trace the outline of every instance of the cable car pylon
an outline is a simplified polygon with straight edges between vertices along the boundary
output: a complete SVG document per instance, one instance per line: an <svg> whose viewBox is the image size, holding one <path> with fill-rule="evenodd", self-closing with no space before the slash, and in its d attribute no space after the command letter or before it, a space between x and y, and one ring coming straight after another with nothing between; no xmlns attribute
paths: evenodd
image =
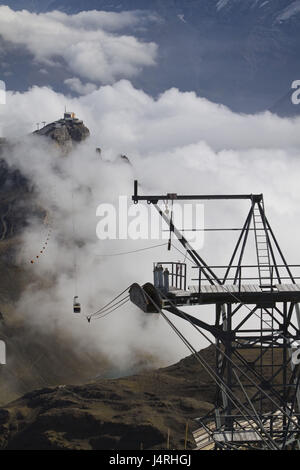
<svg viewBox="0 0 300 470"><path fill-rule="evenodd" d="M138 182L135 181L132 199L135 204L144 201L153 205L186 252L186 258L193 263L193 271L198 273L194 284L187 285L188 273L186 262L154 262L154 280L141 286L136 282L129 288L130 300L146 313L161 314L185 344L189 344L164 311L188 321L215 349L215 364L214 369L195 351L215 382L216 392L213 411L196 419L200 426L194 433L197 449L289 449L300 448L300 310L298 305L300 301L300 287L299 264L288 264L266 216L262 194L217 195L180 195L173 193L162 195L138 195ZM176 201L210 200L249 201L250 207L228 263L209 265L190 244L180 231L175 227L173 217L169 217L159 206L160 200L165 204ZM209 324L200 309L206 304L214 307ZM200 306L197 314L190 315L187 311L189 306ZM252 264L245 264L245 254L253 260Z"/></svg>

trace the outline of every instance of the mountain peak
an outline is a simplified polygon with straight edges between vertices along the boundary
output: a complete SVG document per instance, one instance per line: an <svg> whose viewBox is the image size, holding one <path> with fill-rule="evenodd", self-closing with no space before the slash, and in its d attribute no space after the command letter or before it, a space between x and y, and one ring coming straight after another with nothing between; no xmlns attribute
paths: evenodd
<svg viewBox="0 0 300 470"><path fill-rule="evenodd" d="M53 140L62 148L65 153L69 152L73 147L73 143L78 143L84 140L89 137L90 133L89 129L83 124L83 121L77 118L74 112L68 112L66 111L63 118L60 119L49 124L45 124L43 128L36 130L33 134L47 137Z"/></svg>

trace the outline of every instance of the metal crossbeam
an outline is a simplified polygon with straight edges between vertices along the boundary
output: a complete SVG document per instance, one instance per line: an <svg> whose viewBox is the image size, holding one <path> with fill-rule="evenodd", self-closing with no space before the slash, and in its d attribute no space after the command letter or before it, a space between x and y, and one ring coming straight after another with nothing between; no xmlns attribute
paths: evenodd
<svg viewBox="0 0 300 470"><path fill-rule="evenodd" d="M180 195L173 193L162 195L138 195L138 181L134 181L133 203L145 201L154 206L186 251L186 258L193 261L198 272L197 285L186 287L186 267L180 287L170 285L167 290L162 286L152 286L147 294L155 292L154 304L187 321L215 347L215 370L216 384L215 419L211 414L209 420L199 419L202 427L194 433L197 449L268 448L284 449L299 445L300 433L300 364L294 364L292 345L300 340L300 284L292 269L300 266L288 264L266 216L262 194L216 195ZM167 215L158 207L158 202L170 200L250 200L250 207L229 261L227 265L210 265L193 248ZM216 305L207 322L199 314L189 315L181 308L203 304ZM252 236L256 264L244 263L245 254ZM232 395L239 401L240 409L249 410L249 417L238 418L239 408ZM144 305L145 311L151 311L148 304L131 299L138 305ZM256 269L257 277L249 275L248 268ZM223 275L219 275L219 269L224 269ZM214 337L214 342L210 340L209 334ZM202 229L212 231L224 229ZM247 285L247 278L253 282Z"/></svg>

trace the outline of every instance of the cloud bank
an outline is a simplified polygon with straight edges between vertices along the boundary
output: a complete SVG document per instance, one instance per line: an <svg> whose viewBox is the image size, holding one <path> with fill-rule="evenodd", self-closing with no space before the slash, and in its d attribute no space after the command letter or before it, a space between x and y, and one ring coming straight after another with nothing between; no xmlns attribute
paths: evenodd
<svg viewBox="0 0 300 470"><path fill-rule="evenodd" d="M137 364L142 354L152 357L154 361L172 362L186 355L186 351L161 318L147 317L131 305L90 325L83 319L75 319L70 309L75 290L79 296L85 313L89 314L108 301L133 282L143 283L152 280L152 262L159 259L176 260L183 257L176 251L169 253L163 248L121 257L100 256L145 247L145 241L99 241L96 236L96 210L99 203L117 203L119 194L131 196L135 177L140 181L142 191L153 193L175 192L182 193L264 193L267 213L288 260L293 263L299 262L298 236L300 229L300 195L298 189L300 169L300 146L299 119L281 119L269 113L258 115L240 115L197 96L193 93L182 93L175 89L168 90L156 99L135 88L126 79L112 85L103 86L79 98L68 98L47 88L34 88L24 93L8 93L6 110L1 109L4 134L12 137L18 135L22 142L7 158L33 180L38 189L40 203L53 215L54 229L49 250L33 268L40 277L52 282L51 287L29 286L19 306L20 315L37 327L50 332L57 326L74 340L74 348L94 354L103 354L123 371ZM36 122L44 120L52 121L61 117L65 104L80 117L91 130L91 138L76 148L68 158L61 158L43 139L23 138ZM205 226L240 227L248 210L248 204L235 205L226 201L221 204L207 203L205 207ZM201 255L207 262L224 264L228 259L236 236L216 233L206 237ZM24 235L19 261L30 270L29 261L45 235L38 221L33 221ZM183 322L175 320L197 349L203 346L197 335ZM211 313L211 307L197 310L197 314L207 319ZM118 159L119 154L126 154L131 162L131 166ZM96 147L102 147L101 159L95 151ZM77 273L76 280L73 272L76 257ZM72 186L74 190L74 210L72 204ZM72 227L73 218L76 229L75 236Z"/></svg>
<svg viewBox="0 0 300 470"><path fill-rule="evenodd" d="M15 11L6 6L0 6L0 33L3 39L17 46L25 47L33 56L35 61L45 66L58 65L62 60L67 66L71 73L97 83L111 83L120 78L125 77L129 78L137 75L142 68L155 65L155 61L157 50L156 44L143 42L130 35L121 32L125 29L134 32L137 27L142 27L156 20L155 16L143 15L139 12L123 12L119 13L95 11L82 12L75 15L68 15L57 11L41 14L31 13L25 10Z"/></svg>

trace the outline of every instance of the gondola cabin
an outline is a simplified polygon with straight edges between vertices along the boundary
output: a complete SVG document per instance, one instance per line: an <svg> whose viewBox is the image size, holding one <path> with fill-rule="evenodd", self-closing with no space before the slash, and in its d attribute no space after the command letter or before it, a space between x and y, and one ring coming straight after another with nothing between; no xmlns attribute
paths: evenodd
<svg viewBox="0 0 300 470"><path fill-rule="evenodd" d="M73 302L73 313L81 313L81 305L78 301L78 296L75 296Z"/></svg>

